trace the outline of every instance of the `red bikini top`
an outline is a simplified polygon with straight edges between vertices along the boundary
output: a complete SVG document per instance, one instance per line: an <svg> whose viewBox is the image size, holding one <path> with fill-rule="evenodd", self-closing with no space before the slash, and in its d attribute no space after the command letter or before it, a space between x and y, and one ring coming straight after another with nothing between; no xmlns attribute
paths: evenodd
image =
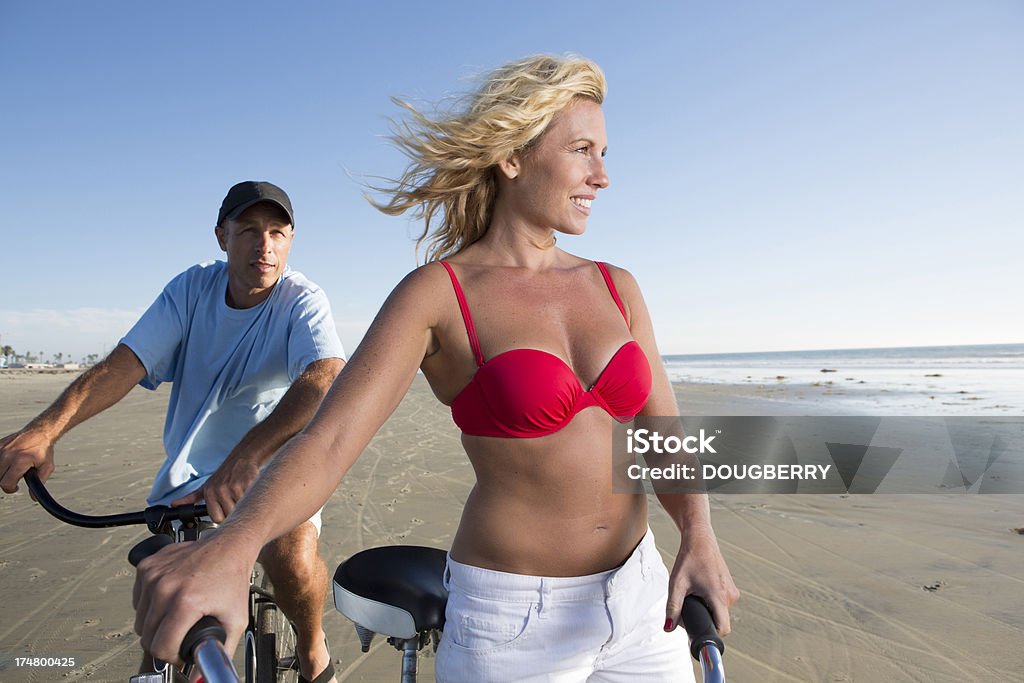
<svg viewBox="0 0 1024 683"><path fill-rule="evenodd" d="M464 293L450 265L442 261L452 281L478 368L472 379L455 398L451 405L453 419L463 433L475 436L518 438L534 438L554 433L566 426L578 412L592 406L600 406L621 423L628 421L646 405L652 384L651 370L643 350L635 340L628 341L616 351L590 390L586 392L571 368L556 355L536 349L512 349L485 361L483 357ZM596 263L616 304L625 319L625 310L605 264Z"/></svg>

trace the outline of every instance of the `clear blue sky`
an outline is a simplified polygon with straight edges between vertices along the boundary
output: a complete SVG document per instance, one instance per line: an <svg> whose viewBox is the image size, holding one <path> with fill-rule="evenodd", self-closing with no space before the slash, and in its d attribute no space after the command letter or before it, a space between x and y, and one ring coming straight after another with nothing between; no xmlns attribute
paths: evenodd
<svg viewBox="0 0 1024 683"><path fill-rule="evenodd" d="M361 180L400 172L403 159L385 143L393 94L429 103L472 86L465 78L527 54L577 52L600 62L608 77L609 189L596 201L586 235L559 243L575 253L616 263L633 271L644 289L664 353L1024 342L1022 258L1024 251L1024 4L1015 0L863 2L484 3L20 2L0 2L0 185L5 217L0 341L23 351L81 355L110 348L173 275L194 263L219 256L212 228L223 192L238 179L269 179L288 189L296 208L297 236L290 263L327 289L343 340L351 351L392 286L416 263L408 220L380 215L362 199Z"/></svg>

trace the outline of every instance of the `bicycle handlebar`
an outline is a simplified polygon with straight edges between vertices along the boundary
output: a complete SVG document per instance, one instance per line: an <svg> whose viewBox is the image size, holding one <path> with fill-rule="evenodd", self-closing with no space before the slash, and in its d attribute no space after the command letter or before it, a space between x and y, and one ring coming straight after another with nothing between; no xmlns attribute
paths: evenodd
<svg viewBox="0 0 1024 683"><path fill-rule="evenodd" d="M23 477L32 495L49 514L66 523L84 528L100 528L144 524L155 534L167 523L176 520L191 522L207 514L206 505L189 505L174 507L163 505L151 506L142 511L97 516L80 514L63 507L49 493L33 467ZM179 653L184 661L194 661L206 679L211 682L238 681L237 675L224 646L226 635L224 628L214 617L206 616L194 625L185 636ZM701 663L705 682L724 681L721 656L724 652L724 643L718 635L708 607L698 596L690 595L685 598L682 613L682 621L690 639L690 650L693 657Z"/></svg>
<svg viewBox="0 0 1024 683"><path fill-rule="evenodd" d="M72 525L87 528L101 528L145 524L151 532L158 533L167 522L174 521L193 522L199 517L205 516L207 512L206 505L186 505L178 507L172 507L164 505L151 506L142 511L95 516L78 513L65 508L55 500L38 477L37 471L33 468L24 474L24 479L32 495L47 512L59 520Z"/></svg>
<svg viewBox="0 0 1024 683"><path fill-rule="evenodd" d="M700 662L705 683L716 683L725 681L721 657L724 652L725 646L718 634L709 609L702 599L694 595L688 595L684 600L682 612L682 621L690 640L690 650L693 657Z"/></svg>
<svg viewBox="0 0 1024 683"><path fill-rule="evenodd" d="M207 514L206 505L187 505L176 507L163 505L151 506L141 511L103 515L86 515L69 510L56 501L39 478L34 468L24 474L24 479L35 500L50 514L59 520L72 525L87 528L101 528L145 524L153 534L158 534L167 522L174 521L193 522ZM199 669L205 680L214 683L237 683L239 679L224 645L227 633L215 617L206 616L192 626L182 642L179 653L183 661L194 663ZM156 536L149 540L161 540L151 544L138 544L128 559L134 566L145 557L171 541L168 536Z"/></svg>

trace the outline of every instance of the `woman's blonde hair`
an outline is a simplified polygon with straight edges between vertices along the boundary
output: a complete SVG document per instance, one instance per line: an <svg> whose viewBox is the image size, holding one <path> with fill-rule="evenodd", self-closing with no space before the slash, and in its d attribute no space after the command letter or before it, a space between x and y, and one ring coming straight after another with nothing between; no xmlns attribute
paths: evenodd
<svg viewBox="0 0 1024 683"><path fill-rule="evenodd" d="M603 103L607 86L603 73L594 62L578 56L563 57L536 55L504 65L486 76L480 88L465 98L462 110L447 116L429 118L404 100L392 100L410 113L411 121L396 122L391 141L412 160L401 176L388 187L374 187L389 197L383 204L370 200L377 209L390 215L401 215L412 208L415 217L424 219L424 228L417 240L417 250L426 241L426 262L451 256L483 237L488 226L497 191L495 167L501 161L527 149L538 140L556 114L580 97ZM438 217L439 225L431 231L434 218Z"/></svg>

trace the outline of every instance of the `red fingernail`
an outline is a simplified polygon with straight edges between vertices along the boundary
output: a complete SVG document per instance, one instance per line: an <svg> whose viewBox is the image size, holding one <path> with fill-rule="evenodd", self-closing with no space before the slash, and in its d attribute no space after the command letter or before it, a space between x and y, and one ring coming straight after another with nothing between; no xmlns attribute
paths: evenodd
<svg viewBox="0 0 1024 683"><path fill-rule="evenodd" d="M670 632L674 630L674 621L670 618L666 618L664 626L664 631Z"/></svg>

